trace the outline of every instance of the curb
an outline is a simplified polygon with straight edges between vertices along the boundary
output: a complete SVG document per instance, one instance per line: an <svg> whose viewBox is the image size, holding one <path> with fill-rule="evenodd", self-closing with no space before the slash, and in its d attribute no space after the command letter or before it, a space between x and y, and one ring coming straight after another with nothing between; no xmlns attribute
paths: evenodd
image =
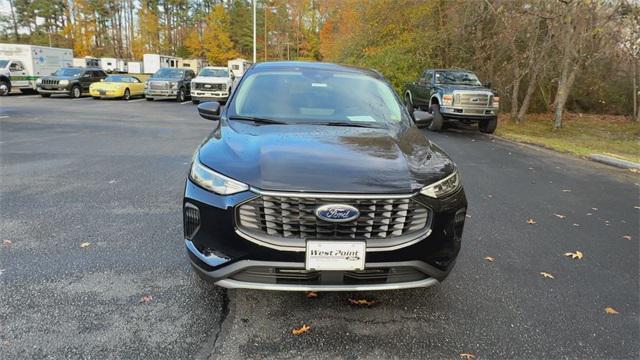
<svg viewBox="0 0 640 360"><path fill-rule="evenodd" d="M624 160L609 156L600 154L592 154L587 157L591 160L602 163L612 166L624 169L635 169L640 170L640 163Z"/></svg>

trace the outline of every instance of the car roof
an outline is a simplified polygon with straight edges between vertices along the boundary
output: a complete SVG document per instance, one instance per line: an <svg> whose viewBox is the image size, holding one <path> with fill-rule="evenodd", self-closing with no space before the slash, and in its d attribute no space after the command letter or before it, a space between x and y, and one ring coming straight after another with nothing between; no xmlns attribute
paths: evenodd
<svg viewBox="0 0 640 360"><path fill-rule="evenodd" d="M379 72L375 70L348 65L324 62L287 61L277 61L273 62L266 62L254 64L250 69L254 71L259 71L279 69L289 69L287 70L300 69L319 70L348 73L356 73L371 76L380 79L384 79L383 75Z"/></svg>
<svg viewBox="0 0 640 360"><path fill-rule="evenodd" d="M466 69L462 68L428 68L424 71L462 71L474 73L472 72L474 71Z"/></svg>
<svg viewBox="0 0 640 360"><path fill-rule="evenodd" d="M227 67L223 66L207 66L205 67L201 68L203 69L228 69Z"/></svg>

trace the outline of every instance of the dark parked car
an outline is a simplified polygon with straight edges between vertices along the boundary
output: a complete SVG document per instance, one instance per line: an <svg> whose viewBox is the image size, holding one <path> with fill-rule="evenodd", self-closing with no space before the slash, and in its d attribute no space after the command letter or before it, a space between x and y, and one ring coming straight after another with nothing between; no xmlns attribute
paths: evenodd
<svg viewBox="0 0 640 360"><path fill-rule="evenodd" d="M475 74L469 70L447 69L426 69L418 80L407 85L404 96L406 106L411 111L415 108L425 109L433 114L433 120L427 123L429 130L438 131L442 129L446 121L455 120L468 124L477 123L480 131L486 133L492 133L496 130L499 99L497 94L490 89L490 84L482 85Z"/></svg>
<svg viewBox="0 0 640 360"><path fill-rule="evenodd" d="M272 62L253 65L243 77L223 110L217 102L203 102L197 107L202 117L217 121L212 132L195 153L185 187L183 210L185 244L192 264L200 275L222 287L304 291L377 290L432 286L445 279L452 268L460 248L467 203L456 166L441 149L426 138L389 84L377 72L327 63ZM428 118L428 113L415 111L416 121Z"/></svg>
<svg viewBox="0 0 640 360"><path fill-rule="evenodd" d="M67 67L58 69L55 73L50 76L44 76L36 80L37 90L42 97L48 97L54 94L66 94L74 98L78 98L85 94L89 94L90 85L95 82L98 82L107 77L107 75L103 70L96 68Z"/></svg>
<svg viewBox="0 0 640 360"><path fill-rule="evenodd" d="M151 101L158 98L174 98L178 102L183 102L186 98L191 96L191 81L195 76L194 71L190 69L168 68L162 68L157 71L144 83L145 87L144 93L147 101Z"/></svg>

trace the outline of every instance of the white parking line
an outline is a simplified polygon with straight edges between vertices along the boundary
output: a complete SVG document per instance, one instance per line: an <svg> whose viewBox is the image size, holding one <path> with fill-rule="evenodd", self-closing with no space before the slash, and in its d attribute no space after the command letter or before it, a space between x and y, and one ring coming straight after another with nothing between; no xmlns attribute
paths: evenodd
<svg viewBox="0 0 640 360"><path fill-rule="evenodd" d="M141 99L130 100L126 101L129 103L133 102L137 102L145 100L145 98L141 98Z"/></svg>
<svg viewBox="0 0 640 360"><path fill-rule="evenodd" d="M7 118L10 116L5 116L7 115L3 116L0 116L0 119Z"/></svg>
<svg viewBox="0 0 640 360"><path fill-rule="evenodd" d="M186 102L182 102L181 105L187 104L192 102L190 101L184 101Z"/></svg>
<svg viewBox="0 0 640 360"><path fill-rule="evenodd" d="M82 97L78 98L72 98L72 100L83 100L92 99L92 97Z"/></svg>
<svg viewBox="0 0 640 360"><path fill-rule="evenodd" d="M37 94L35 95L20 95L19 98L28 98L35 97L39 97L42 95Z"/></svg>

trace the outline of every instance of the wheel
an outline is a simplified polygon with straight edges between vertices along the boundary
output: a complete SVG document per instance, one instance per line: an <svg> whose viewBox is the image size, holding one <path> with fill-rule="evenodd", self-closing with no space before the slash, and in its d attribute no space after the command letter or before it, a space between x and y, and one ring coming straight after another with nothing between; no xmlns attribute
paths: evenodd
<svg viewBox="0 0 640 360"><path fill-rule="evenodd" d="M127 88L124 93L123 99L126 100L130 100L131 98L130 90Z"/></svg>
<svg viewBox="0 0 640 360"><path fill-rule="evenodd" d="M80 98L82 93L81 90L80 86L76 85L75 85L71 88L70 92L70 96L73 98Z"/></svg>
<svg viewBox="0 0 640 360"><path fill-rule="evenodd" d="M40 93L41 97L45 98L49 98L51 95L52 94L41 93L41 95Z"/></svg>
<svg viewBox="0 0 640 360"><path fill-rule="evenodd" d="M432 104L431 107L431 112L433 116L433 120L429 123L428 128L431 131L439 131L442 129L444 121L443 117L439 110L439 105L437 104Z"/></svg>
<svg viewBox="0 0 640 360"><path fill-rule="evenodd" d="M0 96L4 96L9 94L11 90L11 84L5 81L0 81Z"/></svg>
<svg viewBox="0 0 640 360"><path fill-rule="evenodd" d="M101 98L98 96L93 96L92 98L96 100L100 100Z"/></svg>
<svg viewBox="0 0 640 360"><path fill-rule="evenodd" d="M184 89L179 89L177 94L176 97L176 101L181 103L185 101L185 96Z"/></svg>
<svg viewBox="0 0 640 360"><path fill-rule="evenodd" d="M406 108L410 115L412 115L415 109L414 105L411 98L410 93L407 92L405 95L405 104Z"/></svg>
<svg viewBox="0 0 640 360"><path fill-rule="evenodd" d="M195 105L197 105L201 102L198 100L192 100L192 103Z"/></svg>
<svg viewBox="0 0 640 360"><path fill-rule="evenodd" d="M492 134L495 130L497 126L497 118L490 118L492 119L485 120L481 120L478 124L478 125L480 132Z"/></svg>
<svg viewBox="0 0 640 360"><path fill-rule="evenodd" d="M146 101L153 101L154 99L149 97L145 97Z"/></svg>

